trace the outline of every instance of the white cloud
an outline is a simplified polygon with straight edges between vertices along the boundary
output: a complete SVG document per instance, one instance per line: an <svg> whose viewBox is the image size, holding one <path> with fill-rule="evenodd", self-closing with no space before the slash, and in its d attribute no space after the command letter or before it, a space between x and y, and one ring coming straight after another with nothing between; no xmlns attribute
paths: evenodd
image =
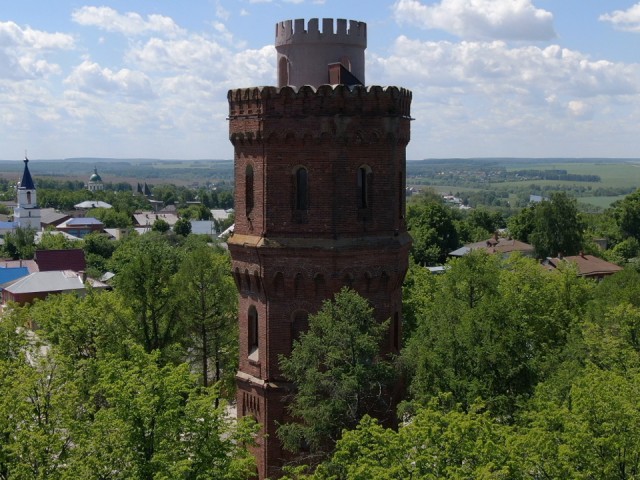
<svg viewBox="0 0 640 480"><path fill-rule="evenodd" d="M56 49L71 49L74 45L74 41L71 35L56 32L52 33L35 30L29 27L23 28L13 22L0 22L0 48L26 47L39 50Z"/></svg>
<svg viewBox="0 0 640 480"><path fill-rule="evenodd" d="M253 81L257 84L264 84L267 79L272 82L275 69L275 48L271 46L256 50L243 50L237 53L213 40L201 35L193 35L187 38L168 40L157 38L150 39L143 45L134 46L127 54L128 60L144 71L157 71L167 77L183 74L185 72L223 82L228 82L229 86L242 84L246 81ZM223 26L223 32L227 31Z"/></svg>
<svg viewBox="0 0 640 480"><path fill-rule="evenodd" d="M104 7L85 6L72 12L72 18L76 23L86 26L95 26L101 29L111 32L117 32L129 36L133 36L144 35L150 33L157 33L172 36L184 33L171 18L166 16L155 14L148 15L145 20L139 13L130 12L122 14L112 8Z"/></svg>
<svg viewBox="0 0 640 480"><path fill-rule="evenodd" d="M225 59L229 57L229 50L214 41L200 35L193 35L188 38L166 40L159 38L152 38L143 44L134 46L127 54L127 60L140 66L141 70L156 71L162 71L191 70L195 72L201 72L224 67Z"/></svg>
<svg viewBox="0 0 640 480"><path fill-rule="evenodd" d="M217 1L216 2L215 11L216 17L221 19L225 21L228 21L230 17L230 12L222 6L219 0Z"/></svg>
<svg viewBox="0 0 640 480"><path fill-rule="evenodd" d="M460 89L466 93L516 94L529 97L541 94L541 98L562 93L577 97L588 97L602 95L632 95L640 92L640 66L604 61L595 61L580 53L554 45L543 48L532 46L510 48L502 41L486 42L430 42L413 40L401 35L395 42L393 54L387 58L374 56L370 65L369 79L376 74L381 75L385 82L391 84L418 84L429 88Z"/></svg>
<svg viewBox="0 0 640 480"><path fill-rule="evenodd" d="M462 38L489 40L490 39L515 40L548 40L556 36L553 26L553 16L550 12L534 7L530 0L444 0L432 6L425 5L418 0L397 0L393 7L394 16L398 23L414 25L421 28L431 28L444 30Z"/></svg>
<svg viewBox="0 0 640 480"><path fill-rule="evenodd" d="M431 42L398 37L389 56L369 55L367 74L369 84L408 86L413 92L412 113L412 140L409 146L409 158L460 156L499 156L564 155L585 155L585 138L633 138L632 129L634 113L640 106L640 65L619 63L591 59L582 53L555 45L544 48L534 46L510 47L506 42ZM619 151L612 147L607 153L604 145L600 145L588 154L614 156Z"/></svg>
<svg viewBox="0 0 640 480"><path fill-rule="evenodd" d="M567 108L571 116L577 119L588 119L592 118L593 114L593 110L590 104L584 101L580 100L573 100L568 103Z"/></svg>
<svg viewBox="0 0 640 480"><path fill-rule="evenodd" d="M23 28L13 22L0 22L0 78L20 80L46 77L60 72L60 68L57 64L49 62L42 57L56 51L74 49L74 38L70 35L59 33L52 33L36 30L29 27Z"/></svg>
<svg viewBox="0 0 640 480"><path fill-rule="evenodd" d="M146 99L153 98L154 95L149 78L143 73L124 69L114 72L107 68L102 68L96 63L86 60L73 70L73 71L65 80L65 84L70 87L89 94L99 94L122 95L134 99Z"/></svg>
<svg viewBox="0 0 640 480"><path fill-rule="evenodd" d="M640 33L640 3L638 3L625 10L617 10L611 13L604 14L599 17L599 20L611 23L615 28L622 30Z"/></svg>

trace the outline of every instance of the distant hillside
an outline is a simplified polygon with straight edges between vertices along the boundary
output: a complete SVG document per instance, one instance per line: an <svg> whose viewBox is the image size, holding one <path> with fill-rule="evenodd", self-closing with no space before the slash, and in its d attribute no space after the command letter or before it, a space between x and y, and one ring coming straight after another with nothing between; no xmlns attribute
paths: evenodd
<svg viewBox="0 0 640 480"><path fill-rule="evenodd" d="M233 182L233 160L179 160L133 159L86 158L70 158L55 160L44 160L30 159L29 166L32 174L35 178L42 177L58 177L86 181L96 168L105 183L130 182L128 183L145 182L156 184L168 183L177 184L194 184L203 185L207 183ZM24 166L22 161L1 160L0 165L0 177L12 180L19 178Z"/></svg>

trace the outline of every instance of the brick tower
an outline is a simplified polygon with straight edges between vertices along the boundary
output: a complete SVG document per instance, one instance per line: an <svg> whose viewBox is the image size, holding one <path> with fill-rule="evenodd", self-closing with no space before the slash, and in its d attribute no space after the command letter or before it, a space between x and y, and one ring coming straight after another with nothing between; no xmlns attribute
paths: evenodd
<svg viewBox="0 0 640 480"><path fill-rule="evenodd" d="M234 276L239 292L240 363L237 378L237 415L256 417L266 435L255 450L259 477L276 476L286 456L276 435L277 423L288 420L283 396L292 389L280 373L278 356L290 354L293 340L307 328L307 316L318 311L322 302L347 285L369 300L379 321L391 319L386 350L398 351L401 333L401 287L408 265L408 253L411 241L405 226L405 151L410 135L411 91L396 87L364 86L364 51L366 47L366 23L338 19L335 33L333 19L324 19L320 33L317 18L305 25L303 19L276 24L279 86L236 89L228 92L230 139L235 149L235 232L228 241Z"/></svg>

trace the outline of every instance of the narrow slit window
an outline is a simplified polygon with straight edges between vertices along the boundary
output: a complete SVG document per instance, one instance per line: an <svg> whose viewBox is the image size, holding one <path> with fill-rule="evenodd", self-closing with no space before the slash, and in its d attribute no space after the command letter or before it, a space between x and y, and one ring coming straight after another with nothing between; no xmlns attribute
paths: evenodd
<svg viewBox="0 0 640 480"><path fill-rule="evenodd" d="M248 313L248 355L251 360L257 361L259 357L258 354L259 350L259 335L258 331L259 329L258 318L258 314L256 309L254 306L250 306Z"/></svg>
<svg viewBox="0 0 640 480"><path fill-rule="evenodd" d="M297 210L308 210L308 173L306 169L302 167L297 169L295 173L296 191L295 206Z"/></svg>
<svg viewBox="0 0 640 480"><path fill-rule="evenodd" d="M366 167L359 167L357 175L357 186L358 204L358 208L369 208L369 178L370 170Z"/></svg>
<svg viewBox="0 0 640 480"><path fill-rule="evenodd" d="M254 205L254 173L252 165L247 165L245 173L245 204L246 214L249 215L253 209Z"/></svg>

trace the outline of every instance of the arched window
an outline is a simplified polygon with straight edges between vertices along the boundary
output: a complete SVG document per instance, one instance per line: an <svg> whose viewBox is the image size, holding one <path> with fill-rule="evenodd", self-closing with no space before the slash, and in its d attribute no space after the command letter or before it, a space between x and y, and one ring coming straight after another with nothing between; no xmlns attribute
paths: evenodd
<svg viewBox="0 0 640 480"><path fill-rule="evenodd" d="M308 329L308 313L304 311L299 311L294 314L293 320L291 326L291 337L292 347L294 341L299 339L302 333L305 333Z"/></svg>
<svg viewBox="0 0 640 480"><path fill-rule="evenodd" d="M315 291L315 295L318 297L323 298L326 296L326 283L323 275L321 274L317 274L314 278Z"/></svg>
<svg viewBox="0 0 640 480"><path fill-rule="evenodd" d="M277 272L274 278L274 290L275 296L279 297L283 297L284 295L284 277L282 273L283 272Z"/></svg>
<svg viewBox="0 0 640 480"><path fill-rule="evenodd" d="M309 196L308 187L308 174L307 169L303 167L298 167L295 172L295 210L308 210L309 203L308 200Z"/></svg>
<svg viewBox="0 0 640 480"><path fill-rule="evenodd" d="M31 192L29 191L25 192L27 193L27 204L31 204Z"/></svg>
<svg viewBox="0 0 640 480"><path fill-rule="evenodd" d="M370 273L369 272L365 272L364 276L365 284L365 292L368 293L369 293L371 289L372 277Z"/></svg>
<svg viewBox="0 0 640 480"><path fill-rule="evenodd" d="M247 322L248 332L248 355L250 360L257 361L259 358L259 331L258 314L255 306L250 306L248 312Z"/></svg>
<svg viewBox="0 0 640 480"><path fill-rule="evenodd" d="M245 204L246 214L249 215L253 209L254 205L254 173L252 165L247 165L245 172Z"/></svg>
<svg viewBox="0 0 640 480"><path fill-rule="evenodd" d="M251 278L248 270L245 269L244 276L244 283L246 291L249 292L252 290L251 283Z"/></svg>
<svg viewBox="0 0 640 480"><path fill-rule="evenodd" d="M363 209L369 208L370 206L371 173L371 169L367 166L362 166L358 168L357 175L357 198L358 208Z"/></svg>

